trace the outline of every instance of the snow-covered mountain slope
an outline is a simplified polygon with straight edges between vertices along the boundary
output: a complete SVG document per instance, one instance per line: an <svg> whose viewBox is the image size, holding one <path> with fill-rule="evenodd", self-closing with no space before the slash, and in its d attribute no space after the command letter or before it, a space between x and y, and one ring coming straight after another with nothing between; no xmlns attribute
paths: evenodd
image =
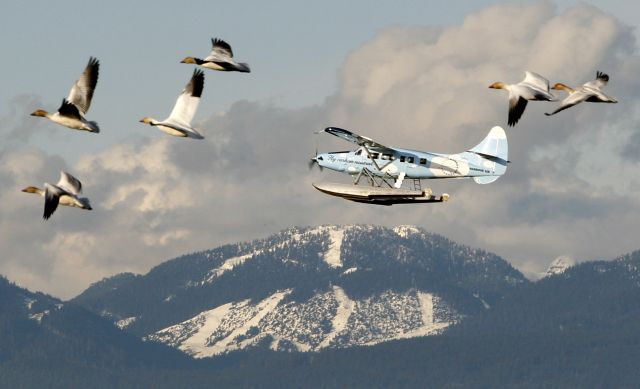
<svg viewBox="0 0 640 389"><path fill-rule="evenodd" d="M432 294L414 291L399 293L390 291L361 300L351 300L340 287L334 285L330 291L316 294L306 302L282 301L292 290L279 291L266 299L253 304L247 300L227 304L199 314L193 318L159 331L146 338L168 344L198 358L211 356L266 343L272 350L299 351L317 351L328 347L339 348L355 346L372 345L389 340L436 334L454 322L458 317L450 307Z"/></svg>
<svg viewBox="0 0 640 389"><path fill-rule="evenodd" d="M575 260L569 257L564 256L560 256L555 259L551 262L543 276L544 277L560 274L564 273L568 268L576 264Z"/></svg>
<svg viewBox="0 0 640 389"><path fill-rule="evenodd" d="M392 229L372 226L330 226L292 228L264 239L222 247L177 258L156 267L144 276L122 275L96 283L73 301L99 314L109 317L123 329L146 339L166 343L197 357L205 357L252 347L267 347L279 350L309 351L376 344L385 341L439 333L452 324L486 310L512 290L528 282L521 274L496 255L457 244L442 237L411 226L400 226Z"/></svg>

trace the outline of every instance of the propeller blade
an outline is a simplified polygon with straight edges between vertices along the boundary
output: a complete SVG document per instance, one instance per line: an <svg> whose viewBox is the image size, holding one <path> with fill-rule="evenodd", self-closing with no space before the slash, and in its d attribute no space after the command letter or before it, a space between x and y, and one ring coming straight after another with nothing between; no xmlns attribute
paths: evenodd
<svg viewBox="0 0 640 389"><path fill-rule="evenodd" d="M308 165L309 170L312 170L314 166L317 166L321 172L322 170L323 172L323 166L320 165L317 160L316 157L314 157L309 160Z"/></svg>
<svg viewBox="0 0 640 389"><path fill-rule="evenodd" d="M323 171L323 167L319 164L317 157L318 157L318 149L317 138L316 140L316 144L314 156L312 157L308 163L309 170L313 170L314 165L318 167L320 171ZM324 131L322 130L320 131L314 132L314 134L318 134Z"/></svg>

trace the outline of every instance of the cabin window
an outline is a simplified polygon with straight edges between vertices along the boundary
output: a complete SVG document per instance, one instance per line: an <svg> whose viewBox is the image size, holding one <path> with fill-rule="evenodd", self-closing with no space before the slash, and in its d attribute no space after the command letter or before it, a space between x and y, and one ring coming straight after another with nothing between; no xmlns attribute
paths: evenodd
<svg viewBox="0 0 640 389"><path fill-rule="evenodd" d="M395 160L395 157L391 154L382 154L382 158L380 159L385 160L391 160L391 161Z"/></svg>
<svg viewBox="0 0 640 389"><path fill-rule="evenodd" d="M420 158L420 162L418 162L422 165L426 165L426 158Z"/></svg>
<svg viewBox="0 0 640 389"><path fill-rule="evenodd" d="M414 157L408 157L407 159L408 163L414 163Z"/></svg>
<svg viewBox="0 0 640 389"><path fill-rule="evenodd" d="M400 156L400 162L405 162L405 156Z"/></svg>
<svg viewBox="0 0 640 389"><path fill-rule="evenodd" d="M378 159L379 157L379 153L371 153L371 157L374 159Z"/></svg>

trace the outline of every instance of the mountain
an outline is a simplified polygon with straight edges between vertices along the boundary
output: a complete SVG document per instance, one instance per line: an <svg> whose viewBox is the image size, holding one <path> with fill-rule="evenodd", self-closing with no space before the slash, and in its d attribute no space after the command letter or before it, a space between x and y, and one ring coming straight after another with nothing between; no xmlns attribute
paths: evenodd
<svg viewBox="0 0 640 389"><path fill-rule="evenodd" d="M462 321L441 335L414 338L381 343L373 346L323 350L316 353L281 353L256 350L246 356L239 371L226 370L223 375L247 386L278 387L425 387L498 388L636 388L640 379L640 369L636 368L640 357L640 250L611 261L586 262L569 268L563 273L545 278L537 282L524 284L480 314Z"/></svg>
<svg viewBox="0 0 640 389"><path fill-rule="evenodd" d="M614 328L619 331L640 321L640 264L640 250L609 261L597 261L585 262L569 267L562 273L546 277L537 282L526 285L510 294L491 314L477 315L474 329L481 332L490 328L506 332L520 332L522 327L530 331L546 331L563 333L569 330L580 331L594 331L611 332Z"/></svg>
<svg viewBox="0 0 640 389"><path fill-rule="evenodd" d="M40 328L44 318L48 319L50 315L55 314L64 308L64 304L59 300L41 293L34 293L10 283L6 278L0 276L0 331L3 335L3 340L0 344L0 360L5 361L13 357L17 350L23 347Z"/></svg>
<svg viewBox="0 0 640 389"><path fill-rule="evenodd" d="M637 387L640 377L636 362L640 360L640 250L611 260L586 262L567 268L564 272L522 286L488 310L455 326L443 336L421 338L409 343L379 345L375 351L359 350L356 359L366 360L366 366L349 365L353 370L372 375L371 382L380 382L387 377L383 374L377 374L378 369L390 369L398 372L396 379L419 386L419 382L429 382L430 386L512 388L564 387L589 388L616 387ZM347 355L336 354L323 356L332 359L331 366L348 363ZM341 374L324 371L318 374ZM314 361L322 366L324 361Z"/></svg>
<svg viewBox="0 0 640 389"><path fill-rule="evenodd" d="M457 244L443 237L410 226L402 226L391 229L371 226L323 226L314 228L292 228L264 239L225 246L176 258L157 266L144 276L124 274L100 281L75 298L73 302L112 320L125 330L138 336L170 345L198 358L258 347L282 351L316 351L328 348L346 348L441 333L446 328L486 310L510 293L528 282L520 273L496 255Z"/></svg>
<svg viewBox="0 0 640 389"><path fill-rule="evenodd" d="M75 304L62 301L42 293L34 293L10 283L5 277L0 278L0 387L78 387L91 385L100 387L111 386L118 383L124 369L140 372L148 369L188 366L190 360L174 350L163 345L141 341L138 337L122 332L109 321ZM48 381L48 385L41 384Z"/></svg>
<svg viewBox="0 0 640 389"><path fill-rule="evenodd" d="M562 273L570 267L575 265L577 263L572 258L564 256L560 256L553 260L548 267L546 271L543 275L543 277L554 275Z"/></svg>
<svg viewBox="0 0 640 389"><path fill-rule="evenodd" d="M64 302L41 293L33 293L0 278L0 387L309 387L379 387L568 388L637 387L640 375L640 250L609 261L583 262L533 283L528 282L497 256L459 245L444 238L410 227L324 226L287 230L262 240L225 246L168 261L144 275L123 274L98 282L73 301ZM151 325L150 313L172 324ZM188 313L160 315L165 306ZM175 298L186 304L194 297L193 306L170 305ZM209 305L194 298L200 295L217 301ZM151 300L145 288L163 292ZM154 339L172 345L182 351L150 341ZM147 302L149 310L132 311ZM81 299L89 307L96 313L78 305Z"/></svg>

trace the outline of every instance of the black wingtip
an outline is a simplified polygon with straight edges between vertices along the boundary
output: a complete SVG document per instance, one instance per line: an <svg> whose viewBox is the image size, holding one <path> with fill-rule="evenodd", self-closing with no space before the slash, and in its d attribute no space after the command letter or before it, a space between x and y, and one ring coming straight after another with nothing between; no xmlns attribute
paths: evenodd
<svg viewBox="0 0 640 389"><path fill-rule="evenodd" d="M195 69L193 73L191 81L189 84L191 96L196 97L201 97L203 91L204 83L204 72L199 69Z"/></svg>
<svg viewBox="0 0 640 389"><path fill-rule="evenodd" d="M609 78L608 74L605 73L598 70L597 73L597 79L603 80L604 81L608 81L609 79Z"/></svg>
<svg viewBox="0 0 640 389"><path fill-rule="evenodd" d="M212 38L211 40L213 48L214 47L221 47L226 49L231 50L231 46L225 41L221 39L217 38Z"/></svg>
<svg viewBox="0 0 640 389"><path fill-rule="evenodd" d="M43 221L47 221L53 214L57 208L58 203L47 206L47 204L45 204L45 208L43 214Z"/></svg>

